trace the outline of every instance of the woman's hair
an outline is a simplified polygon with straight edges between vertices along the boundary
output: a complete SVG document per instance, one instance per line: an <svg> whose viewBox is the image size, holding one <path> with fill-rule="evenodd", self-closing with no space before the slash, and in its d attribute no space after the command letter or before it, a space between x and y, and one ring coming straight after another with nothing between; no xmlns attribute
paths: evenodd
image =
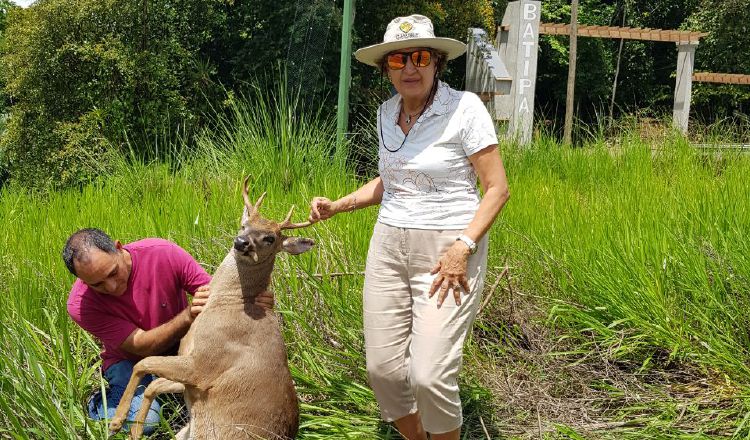
<svg viewBox="0 0 750 440"><path fill-rule="evenodd" d="M436 73L438 76L443 73L446 68L447 64L447 54L441 51L432 48L428 48L434 57L434 62L436 66ZM380 70L382 74L387 74L388 70L387 59L386 61L387 54L380 60L379 64Z"/></svg>
<svg viewBox="0 0 750 440"><path fill-rule="evenodd" d="M438 75L442 74L445 70L447 65L447 54L443 52L432 49L432 52L437 56L435 61L436 65L436 71Z"/></svg>

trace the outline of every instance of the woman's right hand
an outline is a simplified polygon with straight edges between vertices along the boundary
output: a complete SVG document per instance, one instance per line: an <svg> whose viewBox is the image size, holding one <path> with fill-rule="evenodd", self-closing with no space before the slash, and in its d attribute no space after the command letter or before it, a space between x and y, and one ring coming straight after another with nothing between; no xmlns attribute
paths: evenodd
<svg viewBox="0 0 750 440"><path fill-rule="evenodd" d="M310 210L309 221L315 222L328 219L335 215L337 212L334 208L334 203L329 199L325 197L314 197L311 202L310 206Z"/></svg>

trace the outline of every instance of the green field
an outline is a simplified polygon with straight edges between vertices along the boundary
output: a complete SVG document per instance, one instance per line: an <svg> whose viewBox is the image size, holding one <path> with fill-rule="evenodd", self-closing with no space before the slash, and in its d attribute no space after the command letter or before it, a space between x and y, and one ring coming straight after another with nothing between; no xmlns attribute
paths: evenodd
<svg viewBox="0 0 750 440"><path fill-rule="evenodd" d="M600 140L576 149L562 147L543 137L530 148L501 145L512 197L491 232L490 268L485 294L490 300L481 313L466 351L462 393L466 413L465 438L750 438L750 189L750 156L706 153L692 149L678 136L653 145L627 134L606 143ZM263 215L280 220L292 204L297 206L296 221L304 218L312 195L342 196L363 182L346 163L347 147L334 148L333 120L306 117L283 101L278 109L268 105L238 106L233 117L218 123L189 153L176 148L170 163L144 163L125 157L113 174L78 189L31 194L9 186L0 190L0 391L0 438L33 439L107 438L105 426L87 421L82 405L92 390L101 386L96 342L72 323L64 309L71 278L59 255L66 237L78 228L94 226L125 242L149 236L165 237L185 247L211 272L229 250L242 211L241 179L249 173L251 198L268 191ZM397 434L379 420L376 404L366 382L361 329L360 294L367 243L378 211L370 208L295 232L317 239L316 249L299 257L279 256L273 285L302 407L300 439L395 439ZM499 277L506 264L508 277Z"/></svg>

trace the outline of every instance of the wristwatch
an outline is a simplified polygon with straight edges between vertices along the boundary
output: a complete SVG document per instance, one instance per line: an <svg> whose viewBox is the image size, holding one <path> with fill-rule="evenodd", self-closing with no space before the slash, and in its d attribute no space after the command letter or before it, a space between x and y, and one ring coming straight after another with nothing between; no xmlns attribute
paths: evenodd
<svg viewBox="0 0 750 440"><path fill-rule="evenodd" d="M456 239L456 241L461 241L465 243L468 247L470 252L470 254L475 254L477 250L477 245L472 239L467 236L463 234L460 234Z"/></svg>

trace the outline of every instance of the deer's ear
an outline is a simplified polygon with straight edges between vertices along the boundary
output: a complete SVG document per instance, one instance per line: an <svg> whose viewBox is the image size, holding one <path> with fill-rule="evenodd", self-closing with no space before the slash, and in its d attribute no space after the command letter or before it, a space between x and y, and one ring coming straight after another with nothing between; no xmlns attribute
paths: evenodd
<svg viewBox="0 0 750 440"><path fill-rule="evenodd" d="M300 237L289 237L284 239L282 246L285 251L293 255L297 255L305 252L311 249L315 244L314 240L308 238Z"/></svg>
<svg viewBox="0 0 750 440"><path fill-rule="evenodd" d="M241 221L241 225L244 225L248 219L248 212L247 207L244 207L243 209Z"/></svg>

